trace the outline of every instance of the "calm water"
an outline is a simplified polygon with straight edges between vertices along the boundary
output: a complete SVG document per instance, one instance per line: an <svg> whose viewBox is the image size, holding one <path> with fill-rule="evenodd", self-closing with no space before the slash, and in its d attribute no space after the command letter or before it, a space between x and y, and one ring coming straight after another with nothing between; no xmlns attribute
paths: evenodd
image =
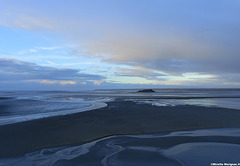
<svg viewBox="0 0 240 166"><path fill-rule="evenodd" d="M196 105L212 107L218 107L240 109L240 89L156 89L156 93L137 93L137 90L100 90L76 92L57 91L53 92L40 92L20 91L16 92L10 91L4 91L0 92L0 125L8 124L31 120L53 116L70 114L89 110L106 106L105 102L116 100L114 99L120 98L124 100L129 100L138 103L145 103L158 106L192 105Z"/></svg>

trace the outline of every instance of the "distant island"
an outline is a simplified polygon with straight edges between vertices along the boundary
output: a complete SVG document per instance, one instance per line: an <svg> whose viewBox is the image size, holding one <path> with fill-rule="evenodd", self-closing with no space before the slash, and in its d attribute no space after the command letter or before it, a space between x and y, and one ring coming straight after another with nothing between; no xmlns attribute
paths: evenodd
<svg viewBox="0 0 240 166"><path fill-rule="evenodd" d="M152 89L144 89L142 90L137 91L139 92L143 92L145 93L148 92L146 93L151 92L156 92Z"/></svg>

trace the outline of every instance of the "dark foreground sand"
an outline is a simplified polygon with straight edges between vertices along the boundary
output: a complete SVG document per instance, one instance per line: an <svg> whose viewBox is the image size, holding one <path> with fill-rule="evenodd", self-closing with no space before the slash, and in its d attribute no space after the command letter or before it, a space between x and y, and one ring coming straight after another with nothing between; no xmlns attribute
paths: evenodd
<svg viewBox="0 0 240 166"><path fill-rule="evenodd" d="M172 131L193 129L223 127L240 127L240 111L236 110L220 108L212 108L193 106L158 107L145 104L134 104L136 103L117 100L113 102L109 102L107 107L91 111L85 112L64 116L55 117L19 123L10 125L0 126L0 131L1 135L0 140L0 158L19 156L29 152L44 148L66 145L75 145L84 143L104 137L112 135L147 133L153 133L167 131Z"/></svg>

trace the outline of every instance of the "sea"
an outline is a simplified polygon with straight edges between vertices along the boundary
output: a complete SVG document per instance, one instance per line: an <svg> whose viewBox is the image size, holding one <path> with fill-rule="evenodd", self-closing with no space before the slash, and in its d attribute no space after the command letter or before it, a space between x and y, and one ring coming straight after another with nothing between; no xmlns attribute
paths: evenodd
<svg viewBox="0 0 240 166"><path fill-rule="evenodd" d="M174 166L190 166L197 165L201 166L222 165L240 165L240 128L214 128L210 129L201 129L158 133L127 135L118 135L99 139L85 144L41 149L37 151L27 153L22 156L11 158L0 158L0 166L97 166ZM80 91L75 92L71 91L0 91L0 125L5 125L55 116L61 116L85 111L89 111L107 106L107 103L116 100L131 101L140 104L147 104L162 107L168 107L182 105L194 105L208 107L214 107L234 109L240 111L240 89L154 89L156 92L148 93L138 92L138 89L116 90L102 90ZM4 136L3 132L0 136Z"/></svg>
<svg viewBox="0 0 240 166"><path fill-rule="evenodd" d="M216 107L236 109L240 110L240 89L154 89L155 93L139 93L137 89L120 90L102 90L80 91L75 92L71 91L0 91L0 125L4 125L37 119L70 114L101 108L108 105L105 103L119 99L136 102L140 104L143 103L158 106L194 105L212 107Z"/></svg>

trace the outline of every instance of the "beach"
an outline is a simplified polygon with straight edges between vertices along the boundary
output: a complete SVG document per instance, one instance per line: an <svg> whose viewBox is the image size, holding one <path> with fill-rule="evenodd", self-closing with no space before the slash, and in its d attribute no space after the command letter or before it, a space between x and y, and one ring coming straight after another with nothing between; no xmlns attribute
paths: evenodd
<svg viewBox="0 0 240 166"><path fill-rule="evenodd" d="M27 153L46 148L53 148L55 147L80 145L86 143L103 138L111 136L135 134L146 134L167 132L187 130L234 127L240 127L240 111L232 109L212 107L192 106L188 105L176 106L166 106L160 107L147 104L138 104L134 102L118 99L114 101L107 102L107 106L99 109L67 115L46 118L0 126L0 131L1 135L0 140L0 157L5 158L22 156Z"/></svg>

